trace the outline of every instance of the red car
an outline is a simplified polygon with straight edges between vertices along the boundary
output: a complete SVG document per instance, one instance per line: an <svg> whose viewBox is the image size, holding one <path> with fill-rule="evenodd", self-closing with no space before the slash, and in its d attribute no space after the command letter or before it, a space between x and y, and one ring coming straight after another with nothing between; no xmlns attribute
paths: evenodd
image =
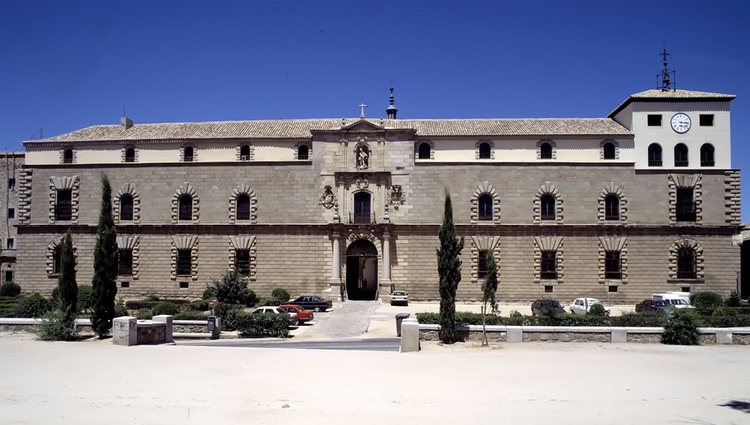
<svg viewBox="0 0 750 425"><path fill-rule="evenodd" d="M292 304L280 304L279 308L290 313L296 313L300 324L310 321L314 319L314 312L310 310L307 310L298 305Z"/></svg>

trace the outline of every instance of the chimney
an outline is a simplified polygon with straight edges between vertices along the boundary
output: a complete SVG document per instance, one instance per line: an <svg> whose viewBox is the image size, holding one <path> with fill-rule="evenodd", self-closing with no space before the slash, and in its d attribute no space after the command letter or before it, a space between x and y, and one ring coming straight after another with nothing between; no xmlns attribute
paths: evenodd
<svg viewBox="0 0 750 425"><path fill-rule="evenodd" d="M133 126L133 121L126 116L122 116L120 120L120 125L126 129L126 130Z"/></svg>

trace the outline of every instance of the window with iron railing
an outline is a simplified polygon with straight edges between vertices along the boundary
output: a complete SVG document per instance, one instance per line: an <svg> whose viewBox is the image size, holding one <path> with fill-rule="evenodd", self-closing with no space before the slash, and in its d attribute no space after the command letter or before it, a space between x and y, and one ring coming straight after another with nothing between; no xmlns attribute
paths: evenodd
<svg viewBox="0 0 750 425"><path fill-rule="evenodd" d="M648 148L648 166L662 166L662 149L660 145L656 143L652 143Z"/></svg>
<svg viewBox="0 0 750 425"><path fill-rule="evenodd" d="M688 149L686 145L680 143L680 144L676 145L674 149L674 163L675 167L686 167L689 165L688 156Z"/></svg>

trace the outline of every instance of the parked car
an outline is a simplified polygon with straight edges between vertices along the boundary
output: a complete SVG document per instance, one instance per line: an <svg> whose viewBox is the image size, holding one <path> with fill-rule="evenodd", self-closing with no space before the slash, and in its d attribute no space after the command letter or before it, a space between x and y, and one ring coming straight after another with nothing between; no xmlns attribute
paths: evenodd
<svg viewBox="0 0 750 425"><path fill-rule="evenodd" d="M571 313L576 314L585 314L589 312L591 308L594 304L602 304L600 300L593 298L589 298L578 298L573 301L569 306Z"/></svg>
<svg viewBox="0 0 750 425"><path fill-rule="evenodd" d="M566 312L564 308L558 301L551 299L538 299L531 304L532 316L541 315L545 314L545 311L551 310L555 314L565 314Z"/></svg>
<svg viewBox="0 0 750 425"><path fill-rule="evenodd" d="M408 305L408 293L404 291L395 291L391 293L390 298L390 304L393 305L401 304L402 305Z"/></svg>
<svg viewBox="0 0 750 425"><path fill-rule="evenodd" d="M287 303L290 304L295 304L300 306L306 309L313 310L316 312L320 311L324 312L327 310L332 308L332 300L325 300L319 296L309 295L304 295L306 296L301 296Z"/></svg>
<svg viewBox="0 0 750 425"><path fill-rule="evenodd" d="M635 311L639 313L642 312L664 312L671 308L671 304L665 300L658 300L646 299L641 302L635 305Z"/></svg>
<svg viewBox="0 0 750 425"><path fill-rule="evenodd" d="M298 305L292 304L282 304L278 307L290 313L296 313L300 325L301 324L310 321L314 319L314 313L312 310L308 310Z"/></svg>
<svg viewBox="0 0 750 425"><path fill-rule="evenodd" d="M288 312L284 310L277 306L264 306L253 309L250 314L286 314L290 316L290 326L296 326L299 324L299 320L297 314Z"/></svg>
<svg viewBox="0 0 750 425"><path fill-rule="evenodd" d="M669 292L667 293L658 293L652 294L652 300L663 300L671 304L675 308L681 309L684 308L693 308L695 307L690 305L689 297L689 293L677 292Z"/></svg>

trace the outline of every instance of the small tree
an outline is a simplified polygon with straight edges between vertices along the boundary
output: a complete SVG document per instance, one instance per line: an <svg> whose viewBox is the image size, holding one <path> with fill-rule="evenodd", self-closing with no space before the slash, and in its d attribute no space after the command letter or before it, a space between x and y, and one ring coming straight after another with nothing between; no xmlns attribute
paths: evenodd
<svg viewBox="0 0 750 425"><path fill-rule="evenodd" d="M77 312L77 305L78 289L76 279L75 260L73 255L72 238L69 230L64 237L60 258L60 271L58 279L58 285L61 305L61 309L64 313L66 322L72 326Z"/></svg>
<svg viewBox="0 0 750 425"><path fill-rule="evenodd" d="M94 275L92 279L92 291L91 300L92 314L91 319L92 327L100 338L104 337L110 332L115 314L115 298L117 293L116 280L118 268L118 248L116 238L116 232L112 215L111 194L111 187L108 179L105 174L102 178L102 196L97 233L97 238L94 253Z"/></svg>
<svg viewBox="0 0 750 425"><path fill-rule="evenodd" d="M483 345L487 347L488 341L486 331L486 316L487 306L488 302L492 306L492 310L495 311L496 300L495 298L498 285L497 274L497 267L493 252L488 252L487 256L488 267L486 276L482 286L483 296L482 316L483 336Z"/></svg>
<svg viewBox="0 0 750 425"><path fill-rule="evenodd" d="M443 222L439 231L440 247L437 251L438 263L439 287L441 299L440 306L440 323L439 338L444 343L450 344L455 342L455 297L461 277L461 260L459 259L464 243L463 237L457 239L453 222L452 207L450 195L446 189Z"/></svg>

